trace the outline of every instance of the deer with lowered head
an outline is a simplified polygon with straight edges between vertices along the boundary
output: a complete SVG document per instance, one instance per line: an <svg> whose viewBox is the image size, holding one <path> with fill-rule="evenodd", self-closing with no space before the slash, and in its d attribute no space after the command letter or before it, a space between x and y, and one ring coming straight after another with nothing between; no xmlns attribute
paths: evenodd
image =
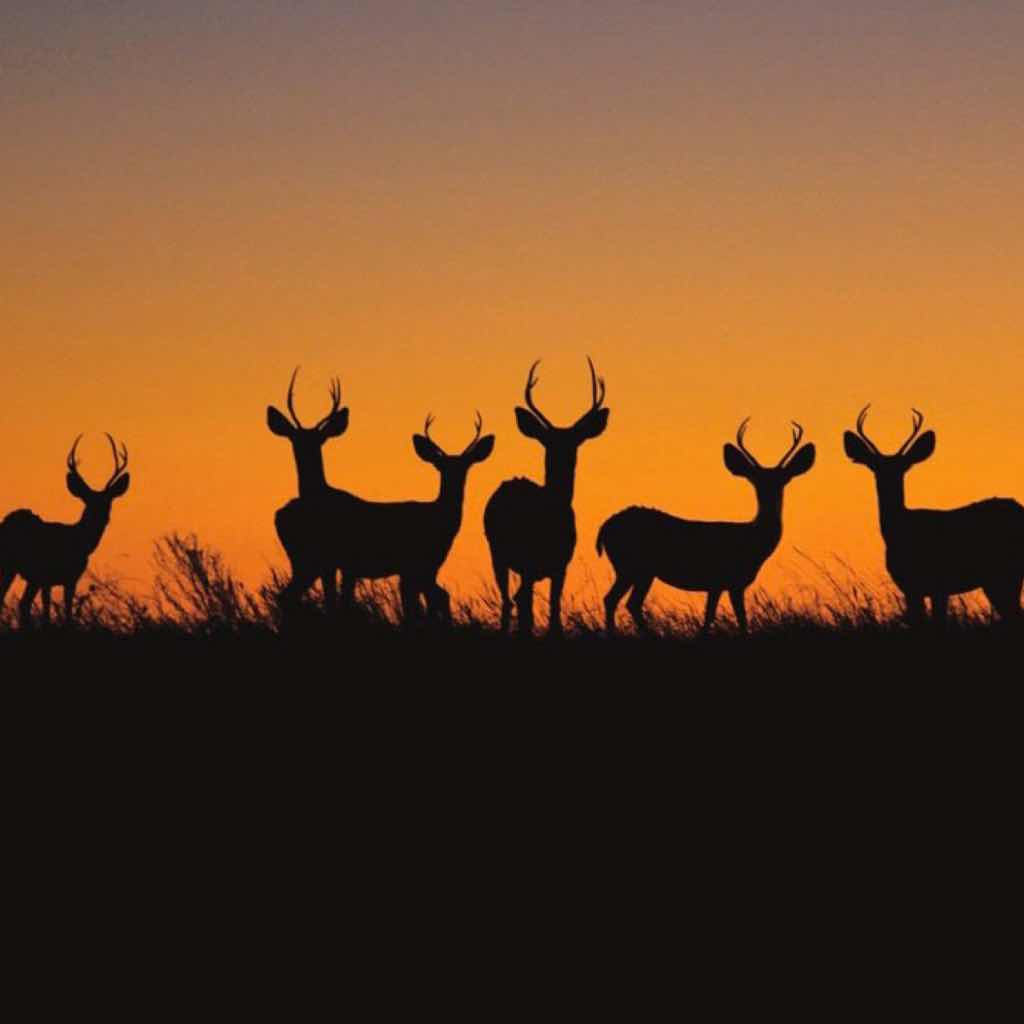
<svg viewBox="0 0 1024 1024"><path fill-rule="evenodd" d="M707 593L703 630L706 634L711 629L722 592L728 593L740 630L747 631L745 593L782 538L783 490L792 479L809 471L815 462L814 444L800 445L804 429L794 422L791 447L775 466L763 467L743 442L750 418L740 423L735 444L726 443L723 454L727 470L753 484L757 498L757 513L751 522L707 522L679 518L653 508L633 506L616 513L601 526L597 539L597 554L606 553L616 573L614 583L604 599L607 633L615 632L615 613L621 599L631 590L626 606L640 632L647 629L643 605L655 578L678 589Z"/></svg>
<svg viewBox="0 0 1024 1024"><path fill-rule="evenodd" d="M63 588L65 623L73 622L75 593L79 580L87 568L89 557L98 546L109 522L113 501L127 493L131 476L127 473L128 453L124 445L119 449L108 433L115 469L102 489L93 490L80 475L77 460L77 448L82 436L77 437L67 457L66 486L71 494L83 502L84 509L78 522L71 524L47 522L28 509L19 509L9 514L0 524L0 606L17 575L25 579L25 589L19 605L20 624L24 628L31 624L31 607L36 595L41 592L45 624L50 622L51 590L55 585Z"/></svg>
<svg viewBox="0 0 1024 1024"><path fill-rule="evenodd" d="M293 578L287 589L286 599L293 599L307 590L317 576L337 568L343 573L342 599L351 604L356 580L398 576L404 621L408 623L422 616L424 599L428 614L448 623L451 619L449 595L436 579L461 525L467 475L472 466L489 458L494 446L494 435L481 436L482 418L477 414L475 436L462 452L449 455L429 437L433 416L427 416L423 434L413 435L413 447L419 458L433 466L441 476L438 496L434 501L370 502L343 491L329 489L310 501L298 497L279 510L275 520L280 538L292 562Z"/></svg>
<svg viewBox="0 0 1024 1024"><path fill-rule="evenodd" d="M485 509L484 524L496 580L501 597L501 632L509 630L512 606L509 594L509 570L518 573L521 582L515 598L520 633L526 637L533 632L533 587L539 580L550 579L550 611L549 636L562 634L561 601L567 567L573 555L577 538L573 502L577 453L583 442L601 435L608 424L609 410L603 407L606 387L588 356L592 389L591 407L570 427L557 427L535 406L531 392L538 382L535 375L539 360L529 370L525 391L526 406L514 409L519 432L541 443L545 450L545 476L543 486L522 477L504 481L490 498Z"/></svg>
<svg viewBox="0 0 1024 1024"><path fill-rule="evenodd" d="M907 509L903 483L907 470L932 456L937 441L932 430L921 433L924 415L912 409L912 432L895 454L883 454L864 431L869 404L859 413L855 432L844 432L844 450L852 462L866 466L875 476L881 532L886 546L886 567L904 596L908 620L917 624L925 618L924 599L930 597L933 618L940 627L945 622L950 596L981 588L1002 620L1022 621L1021 594L1024 583L1024 506L1010 498L990 498L951 510Z"/></svg>

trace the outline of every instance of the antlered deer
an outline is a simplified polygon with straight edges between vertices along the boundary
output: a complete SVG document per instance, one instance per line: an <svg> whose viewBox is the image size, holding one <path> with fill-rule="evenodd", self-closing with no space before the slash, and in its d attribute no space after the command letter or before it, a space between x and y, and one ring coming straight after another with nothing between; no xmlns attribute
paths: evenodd
<svg viewBox="0 0 1024 1024"><path fill-rule="evenodd" d="M775 467L763 467L743 443L749 417L739 426L735 445L724 445L724 462L729 471L752 482L757 496L757 514L751 522L707 522L682 519L652 508L632 506L615 514L602 525L597 538L597 553L607 553L617 575L605 599L607 633L615 632L615 612L624 594L633 590L626 605L638 629L647 630L643 604L655 578L679 589L707 592L703 630L711 629L722 592L728 592L739 627L746 632L745 592L782 538L783 491L791 479L810 470L816 458L813 443L799 447L804 431L795 421L791 447Z"/></svg>
<svg viewBox="0 0 1024 1024"><path fill-rule="evenodd" d="M45 623L50 624L51 587L61 586L63 590L66 624L73 620L76 587L87 566L90 555L97 548L109 522L112 502L127 492L131 476L126 472L128 455L124 445L118 450L113 438L107 434L114 460L114 471L101 490L92 490L79 473L76 453L82 434L75 441L67 458L66 484L70 493L82 501L85 507L78 523L70 524L47 522L28 509L11 512L0 524L0 606L17 574L27 583L19 607L21 627L30 626L31 606L37 593L41 591Z"/></svg>
<svg viewBox="0 0 1024 1024"><path fill-rule="evenodd" d="M545 480L543 486L522 477L503 482L486 504L484 521L493 567L502 602L501 631L508 631L512 605L509 596L509 571L515 571L520 577L520 587L515 597L520 633L530 635L533 629L533 587L537 581L551 578L549 635L559 635L562 630L560 606L566 571L574 552L577 536L572 504L578 447L586 440L598 437L606 428L610 411L604 407L605 385L588 357L592 388L592 406L570 428L555 427L533 402L532 392L537 382L535 373L539 360L530 368L525 390L526 408L516 407L515 412L519 432L540 442L545 447Z"/></svg>
<svg viewBox="0 0 1024 1024"><path fill-rule="evenodd" d="M475 437L460 454L446 454L428 435L433 418L428 415L423 434L413 435L414 450L421 459L435 467L440 475L440 489L435 501L369 502L346 492L329 490L311 503L300 498L288 503L276 515L277 530L293 564L293 577L285 597L291 599L303 593L326 568L335 567L343 571L343 599L349 604L356 580L399 576L404 621L409 622L422 613L421 597L426 598L428 613L450 622L449 595L435 580L461 525L466 480L470 467L489 458L494 446L494 435L481 437L482 419L477 413Z"/></svg>
<svg viewBox="0 0 1024 1024"><path fill-rule="evenodd" d="M325 477L322 448L326 440L343 435L348 426L350 410L341 407L340 381L336 378L330 384L331 409L313 426L308 428L302 425L294 407L294 386L299 367L295 368L291 378L287 395L287 403L290 419L273 406L267 407L267 425L271 432L290 441L297 470L299 499L307 504L307 519L314 523L316 534L328 534L333 526L330 495L347 493L329 487ZM332 606L336 593L336 566L317 563L310 583L319 576L323 588L325 603ZM285 537L281 533L279 518L285 509L281 508L275 516L275 523L280 540L293 563L293 580L295 575L294 558Z"/></svg>
<svg viewBox="0 0 1024 1024"><path fill-rule="evenodd" d="M924 617L924 597L931 598L933 617L940 626L946 619L949 596L981 588L1000 617L1007 620L1021 620L1021 592L1024 585L1024 506L1009 498L991 498L952 510L908 509L905 504L904 477L908 469L933 455L936 441L933 430L920 434L925 416L913 409L911 434L895 454L884 455L863 431L869 405L858 415L856 432L844 432L844 451L853 462L867 466L875 476L881 531L886 547L886 568L905 597L908 620L919 623Z"/></svg>

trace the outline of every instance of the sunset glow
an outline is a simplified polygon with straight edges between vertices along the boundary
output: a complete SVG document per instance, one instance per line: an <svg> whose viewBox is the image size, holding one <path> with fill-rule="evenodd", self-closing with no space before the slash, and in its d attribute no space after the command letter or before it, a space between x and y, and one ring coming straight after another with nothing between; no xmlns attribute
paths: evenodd
<svg viewBox="0 0 1024 1024"><path fill-rule="evenodd" d="M252 583L286 564L272 516L297 490L290 447L265 427L266 405L283 406L290 373L299 364L296 405L310 421L328 411L328 380L339 375L351 426L323 449L329 482L371 499L434 498L438 474L414 455L411 438L433 412L432 436L450 452L471 440L476 409L497 440L493 456L469 476L463 526L440 578L462 597L492 584L481 513L488 496L510 475L543 479L543 451L514 425L530 363L542 358L535 401L556 424L570 424L590 403L589 354L607 383L608 431L581 447L574 500L580 537L568 584L577 595L610 576L593 543L600 522L630 503L697 518L742 519L754 515L754 489L724 468L721 449L748 415L747 445L767 463L782 456L795 418L818 448L815 468L786 491L784 540L758 582L779 592L813 559L842 558L873 578L885 571L872 477L843 456L842 433L870 401L872 438L894 450L910 432L910 406L922 409L939 442L934 457L908 475L908 504L945 508L996 494L1024 499L1024 77L1020 72L1024 9L1018 4L784 2L780 3L223 3L38 3L6 16L0 47L5 148L2 252L4 472L0 478L0 515L25 506L54 521L77 519L81 505L64 489L65 455L79 432L82 476L98 485L111 473L105 430L128 444L132 483L91 566L148 587L152 541L171 530L197 533Z"/></svg>

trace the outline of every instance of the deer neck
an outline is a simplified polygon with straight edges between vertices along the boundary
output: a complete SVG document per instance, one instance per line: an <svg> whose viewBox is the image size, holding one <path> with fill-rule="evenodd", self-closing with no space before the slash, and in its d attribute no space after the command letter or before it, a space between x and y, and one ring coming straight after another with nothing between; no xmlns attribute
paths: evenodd
<svg viewBox="0 0 1024 1024"><path fill-rule="evenodd" d="M299 498L309 497L322 493L328 489L324 468L322 449L318 448L313 452L295 452Z"/></svg>
<svg viewBox="0 0 1024 1024"><path fill-rule="evenodd" d="M880 528L884 538L888 540L899 531L906 513L904 479L901 475L897 478L883 478L876 475L876 487L878 499Z"/></svg>
<svg viewBox="0 0 1024 1024"><path fill-rule="evenodd" d="M442 474L438 496L434 502L444 514L446 520L450 521L457 530L461 522L466 482L466 476L460 475L456 478Z"/></svg>
<svg viewBox="0 0 1024 1024"><path fill-rule="evenodd" d="M84 544L87 555L91 554L98 546L110 519L110 507L101 508L86 506L76 526Z"/></svg>
<svg viewBox="0 0 1024 1024"><path fill-rule="evenodd" d="M544 489L550 494L565 504L571 506L574 495L575 474L576 468L576 453L575 449L568 458L564 453L555 453L550 450L546 450L545 457L545 478Z"/></svg>
<svg viewBox="0 0 1024 1024"><path fill-rule="evenodd" d="M763 492L759 490L757 494L758 507L754 521L754 525L772 549L777 545L782 535L783 491Z"/></svg>

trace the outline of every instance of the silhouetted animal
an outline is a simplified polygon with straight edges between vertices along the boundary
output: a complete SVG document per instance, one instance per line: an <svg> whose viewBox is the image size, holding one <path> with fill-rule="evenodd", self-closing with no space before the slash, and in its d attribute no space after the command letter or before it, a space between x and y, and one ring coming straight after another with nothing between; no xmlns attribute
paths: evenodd
<svg viewBox="0 0 1024 1024"><path fill-rule="evenodd" d="M408 622L422 613L421 596L426 598L428 613L450 622L450 596L435 580L461 525L466 479L471 466L488 458L494 448L494 435L481 438L482 420L477 413L475 436L461 454L448 455L428 436L433 417L427 416L424 433L412 436L416 455L436 468L440 475L440 491L435 501L369 502L346 492L329 490L313 504L297 498L279 511L276 518L278 532L293 564L293 578L285 598L289 600L304 592L326 566L336 566L343 572L343 601L351 603L355 580L399 576L404 621Z"/></svg>
<svg viewBox="0 0 1024 1024"><path fill-rule="evenodd" d="M703 631L710 630L722 592L727 590L740 628L746 630L745 592L781 539L783 491L791 479L808 471L815 462L815 445L808 444L797 450L804 430L795 422L791 447L775 467L763 468L743 443L749 417L739 426L735 445L724 445L724 462L729 471L752 482L757 494L757 514L751 522L707 522L682 519L655 509L633 506L614 514L600 528L596 545L598 554L606 552L617 574L605 600L607 633L615 632L615 611L624 594L633 589L626 605L638 629L647 630L643 604L655 578L680 589L707 592Z"/></svg>
<svg viewBox="0 0 1024 1024"><path fill-rule="evenodd" d="M328 538L333 525L330 495L348 493L329 487L325 478L322 448L327 439L341 436L348 427L349 409L341 407L340 381L336 378L330 384L331 409L312 428L303 427L294 408L294 386L299 367L295 368L291 378L287 395L287 406L291 420L273 406L267 407L267 425L271 432L290 440L297 470L299 499L308 505L307 518L317 525L308 541L315 537ZM303 546L303 558L316 560L316 571L310 581L320 577L326 605L333 605L336 594L336 566L317 560L308 543ZM294 560L286 538L281 531L280 517L288 505L275 513L275 524L279 538L293 563L293 581L295 576Z"/></svg>
<svg viewBox="0 0 1024 1024"><path fill-rule="evenodd" d="M949 596L981 588L1002 619L1021 620L1021 593L1024 582L1024 506L1009 498L991 498L952 510L908 509L905 504L904 476L910 467L932 456L936 441L933 430L920 434L925 416L913 409L911 434L895 454L885 456L863 432L869 405L857 417L857 432L844 432L844 451L852 461L867 466L875 476L881 531L886 547L886 568L905 597L908 620L918 622L924 618L924 597L931 598L933 617L941 625L946 619Z"/></svg>
<svg viewBox="0 0 1024 1024"><path fill-rule="evenodd" d="M540 442L545 448L545 481L543 486L522 477L502 482L485 507L484 523L495 576L502 600L501 631L508 632L512 606L509 596L509 571L515 571L520 577L520 587L515 597L520 633L530 635L533 629L533 587L537 581L550 578L550 635L561 634L561 599L567 567L574 552L577 536L572 504L578 447L586 440L598 437L606 428L610 410L603 408L605 385L588 357L592 388L592 407L569 428L555 427L531 400L538 360L531 366L525 389L526 408L516 407L515 412L519 432Z"/></svg>
<svg viewBox="0 0 1024 1024"><path fill-rule="evenodd" d="M78 471L76 454L81 435L75 441L67 458L66 486L71 493L85 504L81 519L73 524L47 522L26 508L11 512L0 524L0 606L17 574L26 582L19 608L21 627L30 626L31 606L36 595L41 591L45 623L50 624L51 587L62 586L65 606L65 622L70 623L74 615L74 598L77 585L87 566L90 555L97 547L109 522L112 502L127 492L131 477L126 471L128 455L124 445L118 450L113 438L107 434L114 460L114 471L102 489L96 492L86 484Z"/></svg>

